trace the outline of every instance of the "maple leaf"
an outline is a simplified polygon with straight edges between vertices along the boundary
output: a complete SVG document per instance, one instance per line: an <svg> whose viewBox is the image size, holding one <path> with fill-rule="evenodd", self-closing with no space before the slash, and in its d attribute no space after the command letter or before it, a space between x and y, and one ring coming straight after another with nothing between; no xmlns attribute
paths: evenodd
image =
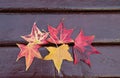
<svg viewBox="0 0 120 78"><path fill-rule="evenodd" d="M92 36L84 36L84 34L82 30L81 31L78 36L77 36L75 40L75 44L74 48L77 48L79 51L84 52L85 50L85 46L87 46L91 44L94 39L94 35Z"/></svg>
<svg viewBox="0 0 120 78"><path fill-rule="evenodd" d="M16 62L17 61L22 57L25 57L26 63L26 72L32 63L35 56L36 57L40 59L42 58L38 50L38 48L41 46L37 45L34 44L32 43L27 44L29 45L17 44L21 51L20 52L18 55Z"/></svg>
<svg viewBox="0 0 120 78"><path fill-rule="evenodd" d="M78 36L77 36L75 40L74 51L74 62L75 64L79 62L81 59L83 61L90 66L91 63L90 62L89 56L92 54L100 54L100 52L99 52L95 49L96 48L91 45L94 39L94 35L90 36L84 36L84 34L82 30L81 31ZM86 47L89 47L90 49L91 50L87 50Z"/></svg>
<svg viewBox="0 0 120 78"><path fill-rule="evenodd" d="M57 44L66 43L74 42L72 41L74 40L70 38L71 35L73 31L73 29L71 29L67 30L67 29L63 27L63 22L60 22L60 23L57 28L53 28L52 26L48 25L48 30L50 34L50 38L47 39L49 42Z"/></svg>
<svg viewBox="0 0 120 78"><path fill-rule="evenodd" d="M41 32L38 28L36 24L37 23L34 23L32 29L31 33L29 35L21 36L22 38L31 43L39 44L43 44L48 43L46 41L47 35L48 37L48 32Z"/></svg>
<svg viewBox="0 0 120 78"><path fill-rule="evenodd" d="M50 53L43 59L48 60L53 60L55 66L59 74L61 67L61 63L62 65L63 60L73 61L73 60L69 52L68 53L69 47L69 46L64 44L58 47L46 47Z"/></svg>

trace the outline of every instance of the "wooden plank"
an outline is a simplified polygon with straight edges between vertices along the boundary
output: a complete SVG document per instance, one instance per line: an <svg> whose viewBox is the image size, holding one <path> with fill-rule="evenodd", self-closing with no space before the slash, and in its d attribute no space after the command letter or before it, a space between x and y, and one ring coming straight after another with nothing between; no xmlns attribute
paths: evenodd
<svg viewBox="0 0 120 78"><path fill-rule="evenodd" d="M119 74L120 76L119 68L120 70L120 63L119 58L120 60L119 54L120 56L119 47L120 46L109 46L111 47L108 46L106 47L97 47L97 49L104 55L95 55L91 56L92 64L93 67L91 69L93 70L91 71L95 76L108 77L120 77Z"/></svg>
<svg viewBox="0 0 120 78"><path fill-rule="evenodd" d="M17 63L16 60L16 58L19 52L19 49L17 48L0 48L0 54L1 52L0 57L0 71L1 69L0 76L2 78L24 78L22 77L27 78L38 78L36 77L43 78L41 77L49 78L53 78L55 75L55 69L52 64L52 62L48 61L44 61L37 59L34 60L33 63L30 68L29 71L25 71L25 63L24 58L20 59Z"/></svg>
<svg viewBox="0 0 120 78"><path fill-rule="evenodd" d="M46 0L36 0L38 1L32 0L0 0L0 11L3 11L8 10L8 11L12 10L10 11L15 10L23 10L23 9L27 11L27 9L31 10L30 9L35 11L35 9L39 11L39 10L41 11L45 10L43 11L52 10L61 10L76 11L87 11L102 10L100 11L105 10L120 10L120 0L74 0L76 1L70 0L62 0L64 1L58 0L50 0L52 1Z"/></svg>
<svg viewBox="0 0 120 78"><path fill-rule="evenodd" d="M52 61L43 61L35 58L33 62L33 63L28 71L25 71L25 63L24 58L22 58L17 62L15 61L17 56L19 52L19 49L15 47L11 47L7 48L3 47L0 48L0 77L3 78L36 78L51 78L55 77L60 78L58 77L65 78L71 78L76 77L74 78L85 77L116 77L120 77L120 60L119 62L120 56L119 58L120 54L119 49L120 46L108 46L104 47L100 46L99 47L95 47L103 54L101 55L91 55L90 57L92 66L90 68L85 64L81 62L76 65L75 65L71 62L64 61L62 65L61 72L63 73L59 74L58 75L55 69ZM39 50L43 56L47 55L49 53L43 48Z"/></svg>
<svg viewBox="0 0 120 78"><path fill-rule="evenodd" d="M113 42L117 41L117 44L120 40L119 38L120 36L120 18L120 14L0 14L0 42L13 41L23 41L23 40L20 36L29 34L31 31L32 26L34 22L37 22L38 27L42 30L43 29L47 30L47 24L49 24L55 27L59 24L60 20L63 18L65 19L64 23L65 27L69 29L72 28L74 29L74 31L72 35L72 38L75 38L81 29L83 29L85 33L85 35L96 35L95 42Z"/></svg>

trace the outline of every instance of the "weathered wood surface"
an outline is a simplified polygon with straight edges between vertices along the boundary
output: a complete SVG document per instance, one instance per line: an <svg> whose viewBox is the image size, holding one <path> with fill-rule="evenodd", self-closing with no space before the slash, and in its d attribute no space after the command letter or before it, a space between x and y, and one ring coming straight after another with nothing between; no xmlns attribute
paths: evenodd
<svg viewBox="0 0 120 78"><path fill-rule="evenodd" d="M120 42L119 35L120 37L120 26L119 28L120 22L120 15L118 14L111 13L107 14L102 13L104 14L99 13L95 14L47 14L14 14L8 13L10 14L0 14L0 44L4 44L10 46L15 45L16 42L22 42L24 43L22 38L19 36L29 34L31 31L32 26L34 22L37 22L37 24L40 29L44 29L47 30L47 24L49 24L55 27L59 24L60 20L63 18L65 19L64 24L66 28L74 28L74 31L71 38L75 38L81 29L83 29L86 35L93 35L93 33L96 37L94 42L99 51L103 53L105 55L92 55L91 57L92 67L90 70L84 63L80 63L77 65L73 65L72 61L71 63L64 61L62 68L62 74L59 75L57 74L53 64L52 61L44 61L36 59L35 60L28 71L26 73L25 68L25 62L23 57L20 61L16 62L18 63L15 62L17 55L19 52L19 48L15 47L1 47L0 50L1 55L0 58L1 65L0 69L2 70L0 76L0 77L5 78L20 78L24 77L29 78L38 78L36 77L43 78L50 78L57 77L55 78L61 77L65 78L84 77L84 76L89 78L90 77L120 77L120 73L119 71L120 67L119 56L120 55L119 50L119 45L115 46L112 46L113 41L114 42L119 44ZM104 43L104 45L109 44L106 46L98 46L99 42ZM42 51L43 55L47 54L43 48ZM2 73L6 73L6 75L4 74Z"/></svg>
<svg viewBox="0 0 120 78"><path fill-rule="evenodd" d="M0 0L0 71L0 78L53 78L77 78L84 77L82 78L107 77L120 77L120 56L120 33L120 0L49 0ZM37 59L35 59L29 70L30 71L25 71L25 63L24 58L20 59L17 63L15 61L19 52L19 48L15 47L16 43L25 43L25 41L19 36L29 34L31 31L32 26L34 22L37 22L37 24L40 29L44 29L47 30L47 24L49 24L55 27L57 26L62 18L63 18L65 19L64 23L65 27L69 29L71 28L75 29L72 35L73 40L76 37L80 30L80 29L84 29L85 35L95 35L95 40L93 43L96 47L103 55L92 55L91 58L92 65L91 69L87 67L84 63L79 63L78 65L74 65L72 62L68 62L64 61L61 69L62 73L58 75L56 70L55 69L53 64L52 61L44 61ZM43 56L47 54L46 50L44 48L40 49L40 50Z"/></svg>
<svg viewBox="0 0 120 78"><path fill-rule="evenodd" d="M61 12L65 12L70 11L68 12L74 11L76 12L79 11L77 12L82 11L112 11L110 10L119 11L120 9L120 0L63 0L65 1L57 0L50 0L52 1L46 0L0 0L0 12L18 12L16 11L21 12L25 11L28 12L46 12L44 11L48 12L57 11Z"/></svg>
<svg viewBox="0 0 120 78"><path fill-rule="evenodd" d="M104 42L108 40L109 42L112 41L119 41L120 36L119 32L120 34L120 14L60 14L62 15L58 14L0 14L0 41L4 42L5 41L19 41L24 40L19 36L24 35L30 34L32 26L34 22L37 22L38 27L42 30L43 29L47 30L47 24L49 24L53 26L53 27L57 27L57 26L62 18L66 19L65 20L64 23L65 27L69 29L72 28L74 29L72 36L74 39L82 28L83 29L85 33L85 35L94 35L96 36L95 40L96 42L100 41L104 41Z"/></svg>
<svg viewBox="0 0 120 78"><path fill-rule="evenodd" d="M120 46L109 46L105 47L99 46L100 47L95 47L104 55L91 55L91 61L92 65L91 69L83 63L78 63L80 64L75 65L71 62L64 61L62 65L62 69L61 70L62 72L59 76L56 72L56 69L55 69L52 61L46 61L40 60L36 58L35 58L33 63L28 71L25 71L25 60L26 59L22 58L17 62L15 61L17 56L19 52L19 49L15 47L11 47L7 48L3 47L0 48L0 77L3 78L36 78L51 78L55 77L56 78L60 77L69 78L77 78L82 77L84 76L89 78L90 77L120 77L120 60L119 62L120 57L119 48ZM40 50L42 55L45 55L49 53L43 48L41 49Z"/></svg>

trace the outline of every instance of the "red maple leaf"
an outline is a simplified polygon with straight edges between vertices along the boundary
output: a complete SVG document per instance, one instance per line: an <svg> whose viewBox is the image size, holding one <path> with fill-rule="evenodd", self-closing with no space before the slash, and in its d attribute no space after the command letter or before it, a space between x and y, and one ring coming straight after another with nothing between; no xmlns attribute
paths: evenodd
<svg viewBox="0 0 120 78"><path fill-rule="evenodd" d="M74 62L75 64L79 62L81 60L90 66L90 61L89 56L92 54L99 54L101 53L97 51L96 48L91 45L91 43L92 43L94 39L94 35L90 36L84 36L84 34L82 30L81 31L77 37L76 38L74 44L75 42L74 49ZM87 47L91 48L89 49L85 48Z"/></svg>
<svg viewBox="0 0 120 78"><path fill-rule="evenodd" d="M47 39L49 42L57 44L66 43L74 42L72 41L74 40L70 38L71 35L73 31L73 29L71 29L67 30L67 29L63 27L63 22L60 22L60 23L57 28L53 28L53 27L49 25L48 28L48 30L50 34L50 38Z"/></svg>
<svg viewBox="0 0 120 78"><path fill-rule="evenodd" d="M31 34L23 36L21 36L22 38L31 43L40 44L45 44L46 43L46 39L48 35L48 33L46 32L41 32L38 28L36 24L37 23L34 23L32 29Z"/></svg>
<svg viewBox="0 0 120 78"><path fill-rule="evenodd" d="M37 45L34 45L36 44L29 43L28 45L18 44L17 44L21 51L20 52L18 55L16 62L17 61L22 57L25 57L26 63L26 72L32 63L35 56L36 57L40 59L42 58L38 50L38 48L41 46Z"/></svg>

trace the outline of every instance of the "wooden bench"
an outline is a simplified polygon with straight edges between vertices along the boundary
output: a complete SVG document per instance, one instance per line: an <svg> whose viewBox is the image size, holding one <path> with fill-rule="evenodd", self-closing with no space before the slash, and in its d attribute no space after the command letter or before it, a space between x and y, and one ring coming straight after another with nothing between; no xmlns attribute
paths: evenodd
<svg viewBox="0 0 120 78"><path fill-rule="evenodd" d="M0 0L0 78L81 78L79 77L88 78L92 78L96 77L103 78L107 78L120 77L120 0L75 0L77 1L71 0L20 0ZM26 44L26 42L19 36L29 34L31 31L32 26L34 22L37 22L37 24L40 29L44 29L47 30L47 24L49 24L55 27L56 27L62 18L64 18L65 19L64 24L66 28L74 28L74 31L71 38L75 38L81 29L83 29L85 33L85 35L95 35L95 39L93 43L93 45L104 55L91 55L91 61L92 65L90 69L86 64L82 63L82 62L76 65L75 66L72 62L68 62L64 61L61 69L62 73L60 76L57 72L54 66L52 61L46 61L35 59L33 63L28 71L25 71L25 62L24 58L21 59L17 62L15 61L20 50L16 45L16 43L22 43ZM45 55L47 53L43 46L43 48L39 50Z"/></svg>

